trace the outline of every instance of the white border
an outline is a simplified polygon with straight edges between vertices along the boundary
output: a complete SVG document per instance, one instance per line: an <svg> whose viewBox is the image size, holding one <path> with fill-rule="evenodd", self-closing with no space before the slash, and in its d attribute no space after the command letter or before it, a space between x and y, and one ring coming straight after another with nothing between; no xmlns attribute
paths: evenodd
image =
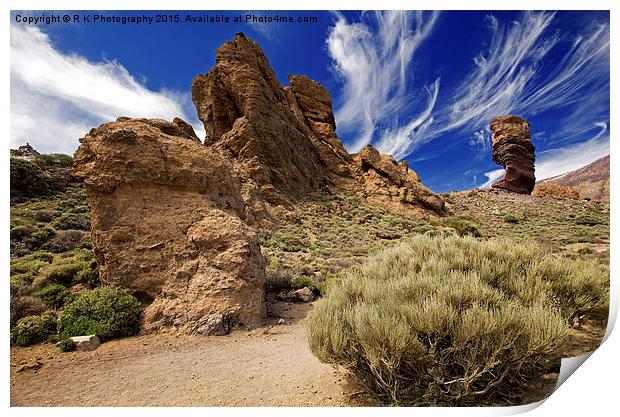
<svg viewBox="0 0 620 417"><path fill-rule="evenodd" d="M72 0L28 1L4 0L1 7L5 10L4 18L0 20L0 26L4 41L2 51L3 58L1 91L2 105L1 117L5 144L4 158L0 158L2 166L2 226L0 239L4 252L0 260L4 274L0 282L5 302L0 339L3 343L2 380L2 408L9 408L9 363L8 324L9 262L9 209L8 145L9 141L9 10L16 10L269 10L358 10L371 9L466 10L611 10L611 74L618 74L617 1L605 0L578 1L574 0L494 0L420 0L414 1L384 0L380 2L367 0L292 1L278 0L228 0L222 3L208 0L164 0L158 1L136 0L82 1ZM619 393L616 377L619 373L620 337L617 330L608 335L608 340L542 405L531 411L532 415L610 415L617 406ZM452 408L418 409L404 408L356 409L310 409L267 408L239 409L224 408L214 409L197 408L189 409L109 409L99 408L86 410L59 408L51 409L15 408L7 409L13 415L47 415L51 416L84 413L97 416L112 413L132 414L142 412L158 416L167 416L172 413L193 415L250 413L258 415L279 415L289 417L291 413L316 417L316 413L350 414L357 417L379 413L393 415L460 415L471 416L512 414L527 411L533 407L524 406L512 408ZM611 187L611 238L614 243L618 236L617 218L620 188L617 183L618 165L612 156L611 165L612 176ZM618 259L619 252L614 244L611 248L612 292L612 317L616 318L618 304ZM618 111L618 88L613 77L611 83L611 131L615 133L615 126L619 126ZM616 138L611 143L611 154L616 155L620 150Z"/></svg>

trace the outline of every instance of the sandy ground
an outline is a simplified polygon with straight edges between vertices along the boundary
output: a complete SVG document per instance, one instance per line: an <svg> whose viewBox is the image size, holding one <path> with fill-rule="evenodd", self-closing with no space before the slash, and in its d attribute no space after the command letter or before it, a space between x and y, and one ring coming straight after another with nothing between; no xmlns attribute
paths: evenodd
<svg viewBox="0 0 620 417"><path fill-rule="evenodd" d="M378 405L360 394L359 390L349 384L344 377L330 366L320 363L311 353L307 345L305 316L313 305L281 303L276 314L286 320L286 324L275 325L275 318L261 328L250 331L235 331L230 336L219 337L160 335L141 336L106 342L95 351L62 353L55 346L48 344L27 348L11 348L11 406L345 406ZM591 350L597 345L604 329L587 327L579 331L574 331L563 352L573 356ZM520 400L526 403L539 400L552 392L557 376L556 370L530 386L530 394Z"/></svg>
<svg viewBox="0 0 620 417"><path fill-rule="evenodd" d="M154 335L134 337L105 343L95 351L62 353L55 347L49 344L28 348L11 348L11 406L347 406L354 405L356 394L333 368L320 362L311 354L306 341L305 315L311 305L287 304L281 307L287 324L263 327L252 331L236 331L225 337ZM22 366L37 360L43 363L38 369L17 370Z"/></svg>

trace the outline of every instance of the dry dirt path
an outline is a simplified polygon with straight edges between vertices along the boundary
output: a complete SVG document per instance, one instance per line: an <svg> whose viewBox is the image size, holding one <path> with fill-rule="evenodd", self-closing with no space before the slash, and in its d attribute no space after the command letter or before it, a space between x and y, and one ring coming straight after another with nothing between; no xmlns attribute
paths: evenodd
<svg viewBox="0 0 620 417"><path fill-rule="evenodd" d="M305 315L308 305L287 305L282 316L288 319L289 324L274 326L265 334L266 327L250 331L236 331L225 337L154 335L142 336L107 342L93 352L60 353L53 345L43 345L32 348L11 348L11 406L343 406L352 405L347 385L330 366L321 363L310 353L306 338ZM20 366L38 358L43 364L40 369L17 372Z"/></svg>

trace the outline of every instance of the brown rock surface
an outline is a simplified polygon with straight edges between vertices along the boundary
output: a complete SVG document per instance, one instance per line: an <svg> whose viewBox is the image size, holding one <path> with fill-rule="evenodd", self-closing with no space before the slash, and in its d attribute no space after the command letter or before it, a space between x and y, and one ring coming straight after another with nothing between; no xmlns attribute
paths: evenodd
<svg viewBox="0 0 620 417"><path fill-rule="evenodd" d="M493 161L505 168L506 172L504 177L492 185L492 187L502 189L521 194L529 194L533 191L535 183L534 163L535 159L535 148L531 141L529 125L525 119L512 115L506 115L492 120L490 124L492 135L492 153Z"/></svg>
<svg viewBox="0 0 620 417"><path fill-rule="evenodd" d="M413 217L433 215L444 212L443 202L429 190L421 184L417 175L405 165L397 164L390 156L373 168L348 154L337 135L330 95L324 87L305 76L289 75L290 86L282 88L260 46L239 33L234 40L227 42L217 50L215 66L206 74L197 76L192 85L193 100L207 132L205 144L222 150L230 156L243 182L254 181L257 185L257 191L270 205L287 204L314 191L342 192L366 197L368 201Z"/></svg>
<svg viewBox="0 0 620 417"><path fill-rule="evenodd" d="M532 195L543 197L547 196L555 198L562 198L579 199L579 193L570 187L566 186L558 185L560 184L542 182L537 184L536 185L532 194Z"/></svg>
<svg viewBox="0 0 620 417"><path fill-rule="evenodd" d="M240 219L246 217L239 179L233 175L230 161L196 141L178 124L155 119L121 119L117 122L105 124L87 133L75 155L75 174L86 183L91 206L92 239L102 282L127 288L148 305L144 313L146 332L172 326L190 331L211 332L201 320L213 314L223 314L228 323L239 322L250 326L260 321L263 305L264 262L255 235Z"/></svg>
<svg viewBox="0 0 620 417"><path fill-rule="evenodd" d="M444 201L421 184L416 173L405 164L399 164L389 155L381 155L373 146L367 145L354 158L361 173L365 196L369 202L383 206L396 213L407 215L417 212L418 217L423 216L424 212L445 213Z"/></svg>

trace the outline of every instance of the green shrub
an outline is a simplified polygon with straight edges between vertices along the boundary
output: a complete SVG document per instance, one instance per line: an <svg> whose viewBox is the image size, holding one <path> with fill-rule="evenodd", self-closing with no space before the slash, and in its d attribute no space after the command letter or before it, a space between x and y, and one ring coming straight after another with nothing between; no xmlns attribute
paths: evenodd
<svg viewBox="0 0 620 417"><path fill-rule="evenodd" d="M43 247L53 253L59 253L73 250L80 247L84 245L84 240L83 233L77 230L66 230L58 233L47 242Z"/></svg>
<svg viewBox="0 0 620 417"><path fill-rule="evenodd" d="M296 276L292 281L292 287L295 289L300 289L306 287L310 289L314 289L315 288L315 284L313 279L309 276L305 275L300 275L302 276Z"/></svg>
<svg viewBox="0 0 620 417"><path fill-rule="evenodd" d="M77 295L75 299L65 307L59 320L59 331L63 338L88 334L96 334L104 340L135 335L139 330L140 303L136 298L124 291L113 287L101 287L94 290Z"/></svg>
<svg viewBox="0 0 620 417"><path fill-rule="evenodd" d="M468 235L480 238L481 234L476 224L468 219L460 218L456 216L448 216L439 218L431 222L433 225L453 228L457 231L460 236L466 236Z"/></svg>
<svg viewBox="0 0 620 417"><path fill-rule="evenodd" d="M20 319L29 316L41 315L47 308L42 304L40 300L30 295L15 295L11 294L10 301L10 328L12 329Z"/></svg>
<svg viewBox="0 0 620 417"><path fill-rule="evenodd" d="M10 239L13 240L18 240L20 241L30 237L34 230L32 227L28 226L15 226L10 229Z"/></svg>
<svg viewBox="0 0 620 417"><path fill-rule="evenodd" d="M609 271L595 262L575 261L555 257L535 245L503 240L481 242L473 238L418 236L370 258L363 265L347 270L338 280L331 280L325 300L308 316L309 342L312 351L321 361L344 367L354 379L379 398L401 404L454 405L485 404L513 394L542 373L547 362L564 340L568 327L566 322L576 316L607 308Z"/></svg>
<svg viewBox="0 0 620 417"><path fill-rule="evenodd" d="M90 230L90 221L88 217L81 214L65 213L58 219L54 222L54 226L58 229L65 230L69 229L82 230Z"/></svg>
<svg viewBox="0 0 620 417"><path fill-rule="evenodd" d="M511 214L505 214L503 217L504 222L508 223L512 223L515 224L519 222L519 220L515 215Z"/></svg>
<svg viewBox="0 0 620 417"><path fill-rule="evenodd" d="M47 280L67 286L70 285L78 273L82 270L83 266L81 263L72 263L60 264L54 263L45 269L44 273Z"/></svg>
<svg viewBox="0 0 620 417"><path fill-rule="evenodd" d="M26 241L27 245L31 250L35 250L39 248L44 244L50 240L50 238L54 236L56 232L53 228L49 227L44 227L34 231Z"/></svg>
<svg viewBox="0 0 620 417"><path fill-rule="evenodd" d="M40 167L36 164L27 160L19 158L10 158L10 180L11 194L20 194L28 196L32 196L42 194L48 192L48 183L44 174Z"/></svg>
<svg viewBox="0 0 620 417"><path fill-rule="evenodd" d="M64 286L60 284L51 282L39 289L35 294L44 304L51 308L56 309L60 308L66 301L69 298L70 294L69 290Z"/></svg>
<svg viewBox="0 0 620 417"><path fill-rule="evenodd" d="M70 338L66 338L58 343L58 348L63 352L67 352L74 351L75 349L75 344Z"/></svg>
<svg viewBox="0 0 620 417"><path fill-rule="evenodd" d="M575 223L579 225L585 225L592 226L600 224L602 224L602 220L601 219L591 215L582 215L575 218Z"/></svg>
<svg viewBox="0 0 620 417"><path fill-rule="evenodd" d="M53 220L53 216L52 212L45 210L39 210L41 211L36 211L33 217L37 222L43 222L47 223L52 221Z"/></svg>
<svg viewBox="0 0 620 417"><path fill-rule="evenodd" d="M51 166L53 165L67 167L71 167L73 164L73 157L69 155L63 154L42 154L37 157L37 161L40 165L45 166Z"/></svg>
<svg viewBox="0 0 620 417"><path fill-rule="evenodd" d="M11 342L20 346L30 346L30 345L46 341L48 337L56 332L56 314L52 311L48 311L38 316L29 316L19 319L16 325L11 332Z"/></svg>

